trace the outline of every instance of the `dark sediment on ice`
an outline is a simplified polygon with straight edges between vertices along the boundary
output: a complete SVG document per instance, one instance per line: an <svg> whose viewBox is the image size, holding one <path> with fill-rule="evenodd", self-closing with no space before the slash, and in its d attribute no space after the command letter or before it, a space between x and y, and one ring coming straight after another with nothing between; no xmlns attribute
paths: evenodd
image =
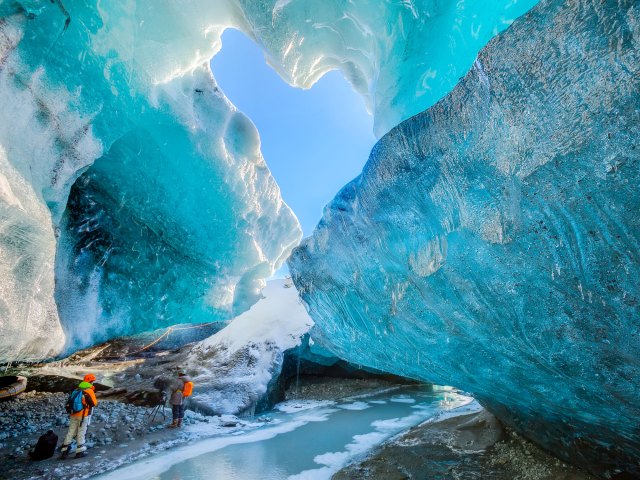
<svg viewBox="0 0 640 480"><path fill-rule="evenodd" d="M284 400L291 400L295 399L300 400L333 400L360 396L358 395L369 394L373 391L382 391L392 389L396 389L402 386L412 384L408 381L400 382L382 378L363 378L355 379L306 375L301 375L298 380L294 379L290 381L288 387L284 393Z"/></svg>
<svg viewBox="0 0 640 480"><path fill-rule="evenodd" d="M197 381L196 395L211 389L224 392L227 398L251 396L249 391L242 395L243 386L229 384L225 379L237 377L237 370L250 370L251 357L246 350L252 349L250 345L223 361L225 351L211 349L206 360L210 382L203 384L197 377L198 372L189 360L190 343L168 351L154 347L140 351L144 345L137 336L112 340L106 343L79 351L60 361L30 366L25 370L15 369L34 379L35 389L39 391L72 391L75 381L62 375L80 377L87 372L97 373L98 378L109 376L110 385L97 388L102 396L140 406L155 406L162 398L155 382L159 376L168 381L179 370L183 370ZM232 413L241 415L259 413L269 410L277 403L290 398L296 386L315 385L311 393L322 395L322 399L343 398L348 390L355 392L360 388L369 389L378 382L382 386L415 384L412 380L352 365L336 358L324 364L299 356L301 349L295 348L283 352L282 368L274 376L264 394L253 403L247 400L247 408ZM189 400L187 408L206 415L222 414L210 405L199 401L197 395ZM322 394L322 388L330 389L331 394ZM60 373L61 375L47 375L42 372Z"/></svg>
<svg viewBox="0 0 640 480"><path fill-rule="evenodd" d="M417 384L415 381L405 378L371 369L362 368L336 358L323 358L324 363L320 363L306 357L305 351L297 347L284 352L284 357L280 375L273 379L265 396L258 402L256 412L268 410L281 401L296 398L300 399L305 398L320 400L330 400L351 395L357 395L358 389L369 389L383 386ZM350 391L354 393L347 394Z"/></svg>
<svg viewBox="0 0 640 480"><path fill-rule="evenodd" d="M32 374L28 376L28 381L26 391L48 392L52 393L57 392L64 392L68 393L77 387L79 383L79 379L56 375ZM96 382L93 383L96 392L102 392L111 389L107 386Z"/></svg>
<svg viewBox="0 0 640 480"><path fill-rule="evenodd" d="M489 480L587 480L595 478L558 460L503 426L493 415L484 410L478 413L463 415L434 422L428 422L413 428L409 432L386 443L376 449L366 458L343 469L333 476L333 480L373 479L398 480L430 479Z"/></svg>

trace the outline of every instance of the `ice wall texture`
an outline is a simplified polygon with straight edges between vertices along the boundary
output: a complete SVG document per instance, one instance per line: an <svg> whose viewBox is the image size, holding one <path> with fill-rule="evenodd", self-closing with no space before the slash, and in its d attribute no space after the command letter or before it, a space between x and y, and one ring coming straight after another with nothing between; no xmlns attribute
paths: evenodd
<svg viewBox="0 0 640 480"><path fill-rule="evenodd" d="M55 221L65 208L67 193L79 170L87 166L101 151L101 142L93 136L89 115L75 108L77 96L58 82L48 80L42 67L30 68L16 52L22 42L27 18L23 15L7 19L0 18L0 359L11 359L21 356L47 356L59 350L65 341L53 296L54 287Z"/></svg>
<svg viewBox="0 0 640 480"><path fill-rule="evenodd" d="M0 0L0 129L2 196L0 227L0 359L44 357L60 351L65 340L69 349L120 335L158 328L167 324L230 318L253 303L264 280L284 260L301 235L296 219L283 202L260 154L258 134L252 124L228 102L216 85L207 63L219 49L222 30L238 27L265 49L266 56L288 83L307 88L330 69L339 69L367 100L376 117L376 130L381 134L400 121L430 106L450 89L471 64L478 50L496 33L534 4L534 0L376 2L240 0L78 2L58 0Z"/></svg>
<svg viewBox="0 0 640 480"><path fill-rule="evenodd" d="M265 48L270 64L292 85L308 88L325 73L335 69L339 70L365 99L374 117L374 131L380 136L402 121L426 109L450 91L471 66L479 50L495 35L510 25L512 21L536 4L538 0L467 0L463 1L421 0L367 0L354 2L305 0L237 0L256 41Z"/></svg>
<svg viewBox="0 0 640 480"><path fill-rule="evenodd" d="M376 145L361 175L344 188L327 208L313 236L295 249L290 261L293 278L323 339L342 358L386 371L465 389L535 441L568 459L602 474L621 468L639 476L640 438L638 431L640 372L639 303L640 295L640 6L636 1L544 1L486 46L465 78L440 103L394 128Z"/></svg>
<svg viewBox="0 0 640 480"><path fill-rule="evenodd" d="M131 2L104 2L99 6L45 1L41 2L4 2L0 4L0 116L1 173L0 272L3 276L0 294L0 359L41 358L61 351L66 342L67 348L177 323L209 321L230 317L254 303L265 280L283 262L302 235L296 218L286 205L260 153L258 133L252 123L228 102L216 85L207 63L217 48L216 37L229 21L223 8L214 8L205 19L196 12L170 3L163 12L165 22L173 17L175 29L161 28L152 2L139 6ZM196 30L207 51L191 40L187 51L181 36L184 30ZM211 38L198 22L211 26Z"/></svg>

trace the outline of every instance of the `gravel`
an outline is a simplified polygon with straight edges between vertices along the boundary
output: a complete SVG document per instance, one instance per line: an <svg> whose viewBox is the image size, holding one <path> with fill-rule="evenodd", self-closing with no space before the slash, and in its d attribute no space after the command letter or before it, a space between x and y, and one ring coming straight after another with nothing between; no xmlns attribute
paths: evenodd
<svg viewBox="0 0 640 480"><path fill-rule="evenodd" d="M153 447L150 442L161 447L187 441L189 436L183 431L167 430L166 426L171 420L170 408L165 409L166 419L160 411L152 421L150 415L153 409L124 403L116 400L102 399L94 410L86 437L89 456L81 461L68 460L64 462L58 462L56 453L52 459L39 462L28 461L28 453L35 445L40 435L51 429L59 436L57 447L61 446L69 424L69 417L64 408L68 394L30 391L8 401L0 402L0 478L25 479L37 479L81 478L129 461L124 455L136 455L152 453ZM201 423L217 423L220 419L207 417L188 411L184 420L185 426ZM131 450L122 446L131 445Z"/></svg>

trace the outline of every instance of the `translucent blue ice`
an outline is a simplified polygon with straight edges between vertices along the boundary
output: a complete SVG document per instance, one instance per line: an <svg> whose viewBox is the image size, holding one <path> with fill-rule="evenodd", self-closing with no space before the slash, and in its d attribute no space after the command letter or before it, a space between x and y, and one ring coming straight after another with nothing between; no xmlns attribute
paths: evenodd
<svg viewBox="0 0 640 480"><path fill-rule="evenodd" d="M260 153L259 137L252 123L232 106L215 84L208 62L221 47L220 38L224 28L239 28L260 45L276 70L290 83L307 89L328 70L339 69L365 98L376 117L376 131L381 134L404 119L427 108L451 88L472 63L477 51L496 33L533 5L535 0L412 1L355 2L303 0L135 1L0 0L0 277L0 358L40 358L59 353L65 344L71 349L119 335L159 328L173 323L212 321L233 316L254 302L264 281L287 256L300 237L298 222L283 201Z"/></svg>
<svg viewBox="0 0 640 480"><path fill-rule="evenodd" d="M286 81L293 85L308 88L327 71L337 69L350 81L356 91L363 95L374 118L374 132L380 136L402 121L424 110L448 93L471 66L479 50L495 35L509 26L511 22L535 5L538 0L381 0L346 1L290 0L238 0L256 41L266 49L267 59Z"/></svg>
<svg viewBox="0 0 640 480"><path fill-rule="evenodd" d="M195 23L219 18L224 25L230 22L223 10L213 8L206 20L192 12L190 25L175 16L175 30L161 29L155 12L165 20L175 15L178 4L155 11L155 3L143 3L133 12L123 2L106 2L91 6L76 2L12 2L1 3L0 38L0 267L3 277L0 287L0 358L40 358L68 348L86 345L118 335L139 332L177 323L212 321L229 318L254 303L264 282L285 259L302 234L296 218L281 199L280 192L261 155L259 137L254 125L231 105L217 87L208 66L222 27L212 41ZM182 31L194 28L208 45L208 51L198 51L199 45L191 42L191 50L184 49Z"/></svg>
<svg viewBox="0 0 640 480"><path fill-rule="evenodd" d="M600 473L622 467L639 476L640 438L636 424L640 413L640 308L640 12L636 1L545 1L488 44L461 83L440 103L394 128L377 143L362 174L335 196L314 234L295 249L290 261L293 278L326 345L339 356L355 363L470 391L503 419L552 451Z"/></svg>

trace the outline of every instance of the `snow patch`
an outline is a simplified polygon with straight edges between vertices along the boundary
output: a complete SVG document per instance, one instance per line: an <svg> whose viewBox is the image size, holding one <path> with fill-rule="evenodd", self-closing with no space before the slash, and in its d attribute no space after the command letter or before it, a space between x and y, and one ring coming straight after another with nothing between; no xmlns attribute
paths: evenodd
<svg viewBox="0 0 640 480"><path fill-rule="evenodd" d="M254 305L246 312L238 316L226 327L216 334L200 343L199 348L203 349L217 347L223 345L232 353L252 342L272 343L282 350L292 348L300 344L300 337L306 333L313 324L312 320L298 297L298 292L289 280L283 279L269 281L262 292L263 298Z"/></svg>
<svg viewBox="0 0 640 480"><path fill-rule="evenodd" d="M371 407L368 403L359 401L355 402L346 404L338 405L338 409L339 408L347 410L364 410Z"/></svg>
<svg viewBox="0 0 640 480"><path fill-rule="evenodd" d="M336 402L328 400L321 401L319 400L289 400L278 404L273 408L284 413L293 413L316 408L321 407L326 407L335 405Z"/></svg>

